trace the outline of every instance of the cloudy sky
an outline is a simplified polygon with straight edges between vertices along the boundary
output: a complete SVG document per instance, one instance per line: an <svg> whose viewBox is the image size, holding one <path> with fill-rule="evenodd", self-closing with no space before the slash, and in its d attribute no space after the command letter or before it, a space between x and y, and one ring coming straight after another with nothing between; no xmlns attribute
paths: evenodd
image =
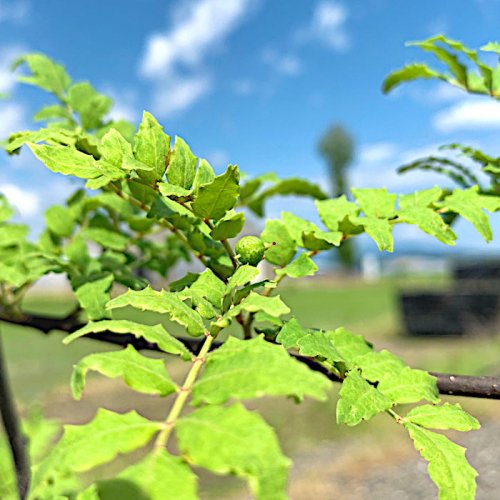
<svg viewBox="0 0 500 500"><path fill-rule="evenodd" d="M17 84L8 67L13 57L26 51L42 51L65 65L74 80L87 79L116 100L114 114L137 122L144 108L153 112L164 125L167 132L183 136L196 154L207 157L219 171L230 161L251 175L272 170L283 176L300 175L327 185L324 165L316 150L318 139L330 124L340 121L356 140L356 158L351 170L351 184L358 187L381 186L401 192L442 183L442 178L415 173L399 176L394 171L402 163L436 151L437 145L460 141L483 147L492 154L500 154L500 104L481 97L471 97L434 82L419 82L402 87L388 97L379 91L385 74L409 61L431 61L428 55L404 45L406 41L421 39L442 32L475 48L499 37L500 7L499 0L455 0L407 2L392 0L291 0L284 2L265 0L160 0L63 2L58 0L0 0L0 91L11 96L0 104L0 137L14 130L34 127L29 116L48 100L40 91ZM49 203L63 199L73 187L66 177L50 175L28 153L10 160L0 152L0 189L16 204L23 220L37 220L37 215ZM476 246L466 224L462 230L468 247ZM273 215L290 202L277 201L268 208ZM402 237L410 243L416 234L408 230ZM297 205L306 214L312 210L308 204Z"/></svg>

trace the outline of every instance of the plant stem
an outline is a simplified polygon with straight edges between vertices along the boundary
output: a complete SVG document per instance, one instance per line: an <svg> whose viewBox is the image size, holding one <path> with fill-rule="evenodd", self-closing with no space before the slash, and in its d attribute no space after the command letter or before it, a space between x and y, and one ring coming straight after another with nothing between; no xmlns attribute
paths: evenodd
<svg viewBox="0 0 500 500"><path fill-rule="evenodd" d="M164 448L167 444L168 440L177 420L181 413L191 393L192 388L201 370L211 346L214 338L210 333L206 338L198 355L193 361L193 365L187 375L183 385L165 421L165 425L155 441L155 447L158 451Z"/></svg>
<svg viewBox="0 0 500 500"><path fill-rule="evenodd" d="M27 441L21 431L19 419L15 408L15 404L9 381L6 362L3 352L1 336L0 337L0 414L8 441L11 452L15 470L18 493L21 500L25 499L29 488L30 478L30 468L27 450Z"/></svg>

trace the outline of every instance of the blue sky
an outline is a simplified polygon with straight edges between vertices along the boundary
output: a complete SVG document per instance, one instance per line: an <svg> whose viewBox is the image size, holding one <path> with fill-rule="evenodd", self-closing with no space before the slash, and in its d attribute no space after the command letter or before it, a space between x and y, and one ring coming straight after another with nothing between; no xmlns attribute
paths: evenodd
<svg viewBox="0 0 500 500"><path fill-rule="evenodd" d="M500 37L500 0L402 2L394 0L291 0L284 2L257 0L89 1L83 2L0 0L0 90L10 94L10 100L0 102L0 136L16 129L31 128L30 115L48 99L40 91L15 84L8 68L9 60L25 51L42 51L65 65L74 80L88 79L100 90L112 95L116 103L114 114L137 122L143 109L151 110L165 126L166 132L183 136L197 155L208 157L219 171L229 162L238 164L243 171L254 174L272 170L283 176L300 175L327 185L324 165L316 150L317 141L329 124L340 121L356 140L356 158L351 169L351 184L358 187L381 186L400 192L444 182L439 178L419 174L395 175L396 168L402 163L434 151L439 144L461 141L483 147L492 154L499 154L500 104L481 97L472 98L434 82L414 82L385 97L379 89L385 74L411 60L432 60L416 48L404 47L404 43L442 32L474 48ZM26 153L12 160L0 155L0 187L18 206L21 219L37 220L39 212L50 203L65 198L72 186L63 176L53 176ZM406 243L428 241L409 229L400 236ZM269 213L276 216L291 200L279 200L269 206ZM466 247L476 247L472 233L461 223ZM312 213L310 204L293 202L297 212ZM496 241L490 249L499 248Z"/></svg>

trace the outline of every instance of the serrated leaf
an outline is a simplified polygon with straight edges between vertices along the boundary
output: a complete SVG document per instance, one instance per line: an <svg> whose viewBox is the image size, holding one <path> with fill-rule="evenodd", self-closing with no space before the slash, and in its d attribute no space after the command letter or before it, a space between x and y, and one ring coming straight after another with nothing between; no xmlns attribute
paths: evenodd
<svg viewBox="0 0 500 500"><path fill-rule="evenodd" d="M240 266L229 279L228 284L228 289L230 290L248 283L260 274L259 268L246 264Z"/></svg>
<svg viewBox="0 0 500 500"><path fill-rule="evenodd" d="M211 406L199 409L177 421L176 432L180 449L190 463L207 469L218 474L233 474L246 480L258 500L271 499L275 500L286 499L285 490L290 460L282 454L276 435L271 427L257 414L249 411L239 404L228 407Z"/></svg>
<svg viewBox="0 0 500 500"><path fill-rule="evenodd" d="M295 347L298 347L299 340L309 334L311 330L303 328L294 317L287 322L285 324L276 337L276 341L280 343L287 349Z"/></svg>
<svg viewBox="0 0 500 500"><path fill-rule="evenodd" d="M90 333L97 333L109 331L119 334L130 334L137 338L141 338L153 344L155 344L163 351L170 354L179 354L183 359L188 360L192 358L192 353L185 347L183 343L168 333L160 323L153 326L141 324L126 320L105 320L97 322L91 322L73 333L64 338L63 343L67 344L81 337Z"/></svg>
<svg viewBox="0 0 500 500"><path fill-rule="evenodd" d="M187 222L187 227L192 226L192 222L196 221L196 218L192 212L179 203L169 198L158 196L155 197L147 216L157 220L166 219L172 221L176 221L180 218L184 218Z"/></svg>
<svg viewBox="0 0 500 500"><path fill-rule="evenodd" d="M445 403L442 405L424 405L418 406L410 410L404 418L405 421L424 427L434 429L441 429L445 430L450 429L461 431L465 431L476 430L480 428L480 424L478 420L463 410L459 403L453 404Z"/></svg>
<svg viewBox="0 0 500 500"><path fill-rule="evenodd" d="M198 293L205 298L214 306L219 309L222 307L222 301L226 292L226 286L213 272L213 271L207 268L206 270L201 273L195 281L191 284L190 289Z"/></svg>
<svg viewBox="0 0 500 500"><path fill-rule="evenodd" d="M230 165L224 174L215 177L213 181L208 184L204 184L200 186L197 194L194 199L192 206L194 212L200 217L217 220L222 218L225 214L235 206L238 197L239 189L239 181L240 177L238 167Z"/></svg>
<svg viewBox="0 0 500 500"><path fill-rule="evenodd" d="M244 310L251 312L263 311L275 317L279 317L286 314L290 312L288 305L284 304L279 295L269 297L253 292L252 292L238 305Z"/></svg>
<svg viewBox="0 0 500 500"><path fill-rule="evenodd" d="M473 224L476 229L483 237L487 241L491 241L493 236L490 224L487 216L484 212L485 204L483 199L478 193L478 186L474 186L465 190L455 189L452 194L446 197L442 203L445 209L455 212Z"/></svg>
<svg viewBox="0 0 500 500"><path fill-rule="evenodd" d="M158 183L159 192L165 197L173 196L179 198L183 198L188 196L191 194L191 190L182 187L174 184L170 184L165 182Z"/></svg>
<svg viewBox="0 0 500 500"><path fill-rule="evenodd" d="M405 66L398 70L391 72L385 79L382 86L383 93L388 93L394 88L404 82L406 82L421 78L429 79L430 78L435 78L446 79L445 75L443 75L429 68L426 64L414 63Z"/></svg>
<svg viewBox="0 0 500 500"><path fill-rule="evenodd" d="M114 279L113 275L108 275L104 277L93 281L86 282L75 290L75 294L82 308L85 312L89 320L97 320L110 317L106 309L106 305L109 300L109 292L112 286Z"/></svg>
<svg viewBox="0 0 500 500"><path fill-rule="evenodd" d="M92 421L84 425L65 425L64 430L64 435L55 446L47 458L34 471L32 494L36 493L37 487L43 486L43 482L47 474L64 466L64 468L75 472L84 472L113 460L120 454L129 453L146 445L157 431L161 429L162 423L148 420L133 411L123 414L119 414L100 408Z"/></svg>
<svg viewBox="0 0 500 500"><path fill-rule="evenodd" d="M118 251L123 251L127 246L130 238L125 235L112 230L100 227L88 227L83 230L81 234L85 237L106 248Z"/></svg>
<svg viewBox="0 0 500 500"><path fill-rule="evenodd" d="M167 157L170 147L170 137L163 132L163 129L152 115L145 111L138 131L134 138L134 145L133 150L135 158L141 162L153 168L153 171L143 171L139 172L139 176L150 183L162 178L165 172Z"/></svg>
<svg viewBox="0 0 500 500"><path fill-rule="evenodd" d="M426 371L413 369L409 367L405 367L397 373L386 374L377 386L379 391L396 403L401 404L418 402L424 399L432 403L439 403L439 394L436 383L436 378L432 376Z"/></svg>
<svg viewBox="0 0 500 500"><path fill-rule="evenodd" d="M265 251L265 257L268 262L281 266L287 265L292 259L296 252L296 243L288 231L284 223L278 220L267 220L265 226L264 230L261 235L261 239L266 243L273 245Z"/></svg>
<svg viewBox="0 0 500 500"><path fill-rule="evenodd" d="M331 363L337 362L339 361L343 363L344 359L340 354L335 347L329 334L321 331L313 331L308 334L298 339L297 344L300 354L306 356L315 357L319 356L325 359Z"/></svg>
<svg viewBox="0 0 500 500"><path fill-rule="evenodd" d="M55 234L59 236L67 237L71 235L75 225L75 221L71 214L70 210L66 207L58 205L53 205L46 210L45 215L45 221L48 228Z"/></svg>
<svg viewBox="0 0 500 500"><path fill-rule="evenodd" d="M169 183L179 186L185 189L191 188L194 180L196 170L197 158L191 151L189 147L183 139L179 137L176 137L174 147L170 159L167 171L167 176Z"/></svg>
<svg viewBox="0 0 500 500"><path fill-rule="evenodd" d="M386 350L378 352L371 351L355 358L355 364L362 370L362 374L365 379L371 382L378 382L386 376L391 376L396 377L406 365L402 360L393 354Z"/></svg>
<svg viewBox="0 0 500 500"><path fill-rule="evenodd" d="M297 245L302 247L304 246L303 237L304 232L310 232L319 231L319 229L316 225L311 222L301 218L292 213L288 212L282 212L281 215L282 220L286 227L289 233L292 237Z"/></svg>
<svg viewBox="0 0 500 500"><path fill-rule="evenodd" d="M140 354L129 344L125 349L107 353L96 353L85 357L74 366L71 381L72 394L75 399L80 399L85 386L87 371L96 371L109 378L121 377L127 385L137 392L165 396L177 390L177 386L171 379L162 360L148 358Z"/></svg>
<svg viewBox="0 0 500 500"><path fill-rule="evenodd" d="M283 347L265 341L263 337L259 336L249 340L239 340L234 337L230 337L223 346L208 355L206 365L202 375L193 388L192 401L195 406L202 403L215 404L222 404L233 398L240 400L250 399L266 396L292 396L298 400L302 400L306 396L321 400L326 400L326 392L332 385L328 379L320 374L311 370L303 364L291 357Z"/></svg>
<svg viewBox="0 0 500 500"><path fill-rule="evenodd" d="M230 238L236 237L241 231L245 223L245 218L244 214L240 212L241 213L226 214L224 218L220 219L213 229L212 229L210 234L213 239L217 240L226 240Z"/></svg>
<svg viewBox="0 0 500 500"><path fill-rule="evenodd" d="M358 204L366 216L370 216L378 218L388 219L395 215L395 209L396 195L388 193L386 188L373 188L357 189L353 188L352 192Z"/></svg>
<svg viewBox="0 0 500 500"><path fill-rule="evenodd" d="M319 201L315 201L316 206L321 219L327 228L331 231L335 231L339 230L339 224L347 217L351 216L356 217L359 213L359 209L356 204L346 199L345 195L341 195L340 197L333 199Z"/></svg>
<svg viewBox="0 0 500 500"><path fill-rule="evenodd" d="M405 423L405 427L408 431L416 449L420 452L423 458L429 462L428 471L431 478L438 487L440 500L471 500L475 499L476 485L475 479L478 473L468 464L465 455L465 448L454 443L442 435L422 428L415 424Z"/></svg>
<svg viewBox="0 0 500 500"><path fill-rule="evenodd" d="M278 269L275 273L279 276L284 274L292 278L298 278L308 276L313 276L319 268L306 253L301 253L296 259L282 269Z"/></svg>
<svg viewBox="0 0 500 500"><path fill-rule="evenodd" d="M339 231L329 231L327 232L319 230L315 230L314 232L304 232L303 237L303 246L309 250L318 251L330 249L334 246L339 246L343 238L343 233Z"/></svg>
<svg viewBox="0 0 500 500"><path fill-rule="evenodd" d="M27 64L33 76L24 76L18 77L19 81L37 86L54 94L60 99L64 101L65 93L71 83L71 79L66 72L63 66L57 64L52 60L43 54L39 53L34 53L21 56L13 64L14 69L24 63Z"/></svg>
<svg viewBox="0 0 500 500"><path fill-rule="evenodd" d="M349 371L343 382L339 393L340 398L337 404L336 414L338 423L343 423L350 426L358 425L362 420L367 421L377 414L391 408L393 404L391 400L378 391L377 389L362 378L358 370Z"/></svg>
<svg viewBox="0 0 500 500"><path fill-rule="evenodd" d="M114 129L110 129L101 139L100 150L103 158L110 163L118 167L121 167L124 160L129 159L133 157L132 150L132 145L123 137L121 133Z"/></svg>
<svg viewBox="0 0 500 500"><path fill-rule="evenodd" d="M89 82L78 82L70 87L68 91L68 102L72 109L79 114L83 128L89 130L96 129L102 125L102 119L110 110L113 103L110 98L97 92Z"/></svg>
<svg viewBox="0 0 500 500"><path fill-rule="evenodd" d="M336 349L345 361L348 368L356 367L356 358L372 351L371 347L362 336L356 335L341 327L333 331L326 332L326 334L330 339Z"/></svg>
<svg viewBox="0 0 500 500"><path fill-rule="evenodd" d="M139 488L144 495L147 495L148 500L165 500L165 494L176 500L195 500L198 498L197 491L197 477L188 466L180 457L176 457L163 450L149 453L144 459L120 472L118 478Z"/></svg>
<svg viewBox="0 0 500 500"><path fill-rule="evenodd" d="M394 242L393 244L392 226L387 219L382 219L370 216L351 218L354 223L363 227L368 235L375 241L380 251L386 250L392 253Z"/></svg>
<svg viewBox="0 0 500 500"><path fill-rule="evenodd" d="M148 287L140 291L129 290L125 293L115 298L108 302L107 307L109 310L129 306L143 310L168 314L170 319L184 326L190 334L195 336L202 335L206 329L199 314L194 311L179 298L176 293L161 291L156 291Z"/></svg>
<svg viewBox="0 0 500 500"><path fill-rule="evenodd" d="M206 159L201 158L199 161L198 169L197 169L193 183L193 187L192 188L194 192L198 191L200 186L204 184L208 184L212 182L215 178L215 174L212 168Z"/></svg>

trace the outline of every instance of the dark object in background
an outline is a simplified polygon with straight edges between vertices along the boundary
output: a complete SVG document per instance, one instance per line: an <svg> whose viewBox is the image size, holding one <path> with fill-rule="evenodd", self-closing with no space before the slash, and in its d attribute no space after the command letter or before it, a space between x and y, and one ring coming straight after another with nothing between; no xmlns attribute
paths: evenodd
<svg viewBox="0 0 500 500"><path fill-rule="evenodd" d="M438 336L461 335L476 333L496 333L500 324L500 261L487 261L476 263L454 265L452 272L453 280L452 290L441 292L409 292L400 294L400 300L403 316L403 321L408 333L415 336L428 335Z"/></svg>

